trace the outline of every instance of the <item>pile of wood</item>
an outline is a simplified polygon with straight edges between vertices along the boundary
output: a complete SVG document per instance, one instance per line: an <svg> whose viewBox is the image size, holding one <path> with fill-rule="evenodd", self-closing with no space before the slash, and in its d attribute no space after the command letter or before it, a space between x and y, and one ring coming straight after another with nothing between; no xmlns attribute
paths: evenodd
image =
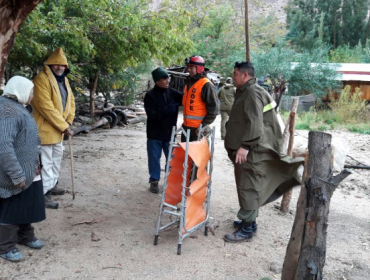
<svg viewBox="0 0 370 280"><path fill-rule="evenodd" d="M103 105L96 105L94 109L94 118L91 118L90 105L89 103L84 103L77 106L76 110L76 114L74 124L74 134L77 134L83 132L87 133L96 128L101 127L108 128L112 128L116 126L116 125L121 126L143 122L146 122L147 117L146 116L145 109L143 108L143 104L137 104L129 106L113 105L115 104L108 103L108 106L104 107Z"/></svg>
<svg viewBox="0 0 370 280"><path fill-rule="evenodd" d="M143 107L123 106L115 106L111 109L114 111L118 109L119 110L123 110L127 117L127 124L135 124L141 122L145 122L147 118L145 110ZM135 105L138 106L140 105Z"/></svg>
<svg viewBox="0 0 370 280"><path fill-rule="evenodd" d="M115 109L119 109L124 111L129 119L135 118L139 116L146 116L145 110L143 107L125 106L113 106L115 107L111 108L114 112Z"/></svg>

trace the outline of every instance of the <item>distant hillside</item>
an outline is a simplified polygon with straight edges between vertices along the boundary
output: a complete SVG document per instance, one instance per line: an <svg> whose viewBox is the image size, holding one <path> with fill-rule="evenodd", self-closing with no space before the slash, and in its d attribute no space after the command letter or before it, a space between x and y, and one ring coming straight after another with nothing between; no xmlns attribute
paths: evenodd
<svg viewBox="0 0 370 280"><path fill-rule="evenodd" d="M251 0L247 3L249 3L250 14L250 18L253 19L253 17L261 15L261 13L267 15L272 13L278 16L280 22L285 22L286 18L286 14L284 9L287 4L289 0ZM243 6L244 0L238 0L232 3L235 9L240 15L244 13ZM160 3L164 0L153 0L150 5L152 9L157 9L160 7ZM211 0L208 2L212 2Z"/></svg>
<svg viewBox="0 0 370 280"><path fill-rule="evenodd" d="M250 11L250 17L253 18L253 16L256 16L261 14L262 13L267 15L268 14L272 13L276 15L279 19L280 22L285 22L286 18L286 14L284 9L288 3L289 0L264 0L259 2L263 3L261 8L261 4L256 7L251 4Z"/></svg>

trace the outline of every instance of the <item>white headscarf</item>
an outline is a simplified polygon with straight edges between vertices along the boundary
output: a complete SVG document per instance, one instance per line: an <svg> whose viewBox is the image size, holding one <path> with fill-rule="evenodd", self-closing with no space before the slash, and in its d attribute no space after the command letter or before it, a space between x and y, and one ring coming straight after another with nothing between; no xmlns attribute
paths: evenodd
<svg viewBox="0 0 370 280"><path fill-rule="evenodd" d="M31 94L31 92L34 86L33 82L29 80L26 78L19 76L14 76L9 80L4 89L4 93L3 96L13 97L17 97L16 98L20 104L25 105L28 101Z"/></svg>

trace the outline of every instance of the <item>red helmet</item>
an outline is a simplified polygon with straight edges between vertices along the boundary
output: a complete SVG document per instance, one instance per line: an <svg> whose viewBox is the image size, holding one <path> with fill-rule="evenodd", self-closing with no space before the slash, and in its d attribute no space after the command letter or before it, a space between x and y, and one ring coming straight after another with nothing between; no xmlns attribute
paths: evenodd
<svg viewBox="0 0 370 280"><path fill-rule="evenodd" d="M195 66L196 66L198 75L199 74L202 73L205 69L205 60L200 56L193 56L185 59L186 66L190 65Z"/></svg>

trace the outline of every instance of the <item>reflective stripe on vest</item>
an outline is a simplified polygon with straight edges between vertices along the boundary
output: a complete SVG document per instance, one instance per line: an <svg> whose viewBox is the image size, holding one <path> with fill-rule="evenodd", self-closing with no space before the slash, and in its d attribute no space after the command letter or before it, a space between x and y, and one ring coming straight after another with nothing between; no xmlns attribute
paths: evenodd
<svg viewBox="0 0 370 280"><path fill-rule="evenodd" d="M271 103L265 106L264 105L263 112L263 113L267 112L273 109L277 106L276 102L273 100Z"/></svg>
<svg viewBox="0 0 370 280"><path fill-rule="evenodd" d="M184 115L184 118L188 119L197 120L202 120L205 118L202 116L196 116Z"/></svg>
<svg viewBox="0 0 370 280"><path fill-rule="evenodd" d="M206 104L202 101L201 97L202 91L203 86L211 80L204 78L200 78L191 88L190 86L189 91L185 85L184 91L183 102L183 107L184 119L183 124L188 127L198 128L203 120L207 113Z"/></svg>

